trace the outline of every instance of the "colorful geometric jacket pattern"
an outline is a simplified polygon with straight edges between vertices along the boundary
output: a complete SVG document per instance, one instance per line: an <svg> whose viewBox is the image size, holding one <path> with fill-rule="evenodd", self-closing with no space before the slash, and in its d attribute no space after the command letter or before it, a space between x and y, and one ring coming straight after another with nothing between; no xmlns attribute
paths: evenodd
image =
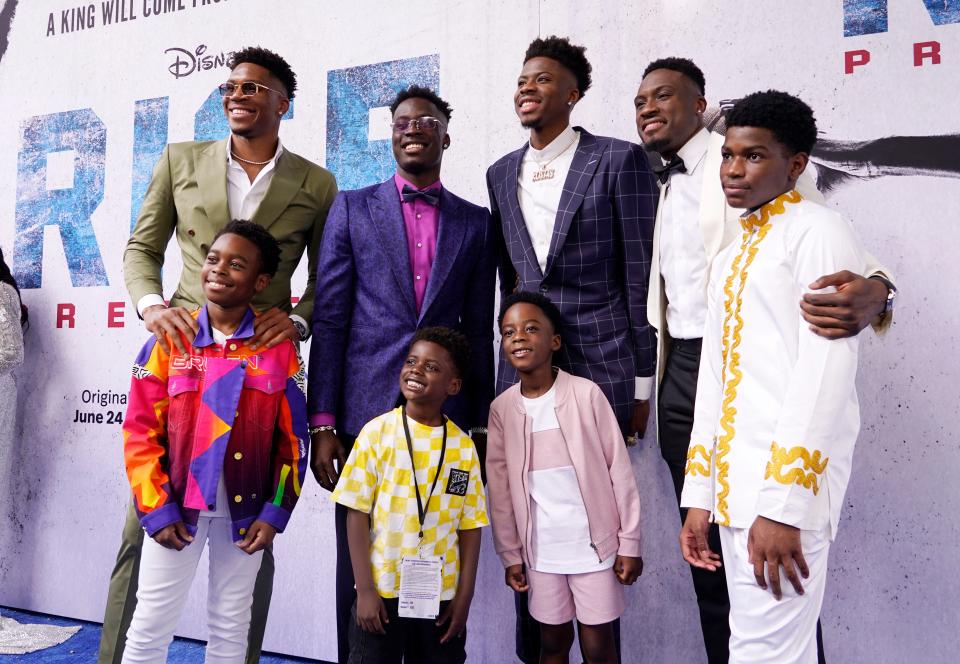
<svg viewBox="0 0 960 664"><path fill-rule="evenodd" d="M295 346L288 340L270 349L251 350L246 342L253 336L254 313L251 308L232 337L222 346L214 342L205 306L194 313L200 329L190 348L190 355L181 355L167 338L173 354L166 353L154 337L144 345L134 364L127 414L123 427L125 464L139 518L149 536L181 519L193 533L201 511L216 509L218 483L222 473L227 491L234 541L240 540L256 518L283 530L298 499L307 465L307 426L304 371Z"/></svg>

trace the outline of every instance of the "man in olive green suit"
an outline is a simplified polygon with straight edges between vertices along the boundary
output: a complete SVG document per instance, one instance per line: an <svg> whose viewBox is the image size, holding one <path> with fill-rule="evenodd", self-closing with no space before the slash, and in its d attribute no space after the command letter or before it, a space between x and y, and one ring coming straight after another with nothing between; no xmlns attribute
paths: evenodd
<svg viewBox="0 0 960 664"><path fill-rule="evenodd" d="M164 333L170 334L181 352L186 352L178 331L190 342L198 330L190 312L203 304L200 271L215 233L232 219L249 219L265 227L279 242L281 250L279 270L268 287L252 300L258 312L252 346L270 347L284 339L306 340L314 299L315 262L326 215L336 193L335 179L328 171L281 147L278 128L296 89L296 76L282 57L259 47L237 51L230 60L231 76L220 88L231 133L227 139L213 142L194 142L169 145L158 162L124 255L124 273L128 289L146 328L165 344ZM116 664L121 661L127 631L135 606L143 531L131 507L111 580L98 659L98 664ZM272 589L274 566L272 551L267 548L255 586L246 663L258 663ZM179 283L167 306L164 301L161 274L166 247L175 232L184 264ZM307 287L296 306L291 308L290 279L306 248L308 254L309 272ZM179 550L190 543L186 532L160 543Z"/></svg>

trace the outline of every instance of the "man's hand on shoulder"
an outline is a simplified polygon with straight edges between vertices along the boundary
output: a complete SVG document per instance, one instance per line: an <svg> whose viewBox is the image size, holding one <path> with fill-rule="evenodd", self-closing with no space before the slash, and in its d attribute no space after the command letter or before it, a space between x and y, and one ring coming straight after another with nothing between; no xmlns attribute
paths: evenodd
<svg viewBox="0 0 960 664"><path fill-rule="evenodd" d="M800 532L798 528L758 516L751 527L748 536L748 544L749 562L753 565L756 582L762 589L767 589L768 579L770 589L775 598L779 600L782 596L780 577L781 566L788 579L798 594L805 594L800 577L809 578L809 570L801 549ZM766 565L766 578L763 572Z"/></svg>
<svg viewBox="0 0 960 664"><path fill-rule="evenodd" d="M836 293L806 293L800 304L803 316L815 334L828 339L840 339L854 336L876 319L884 310L888 293L887 286L880 280L867 278L849 271L843 271L823 276L808 286L815 291L832 286L836 288Z"/></svg>
<svg viewBox="0 0 960 664"><path fill-rule="evenodd" d="M290 317L289 314L278 308L274 307L257 316L254 322L255 336L251 339L250 346L253 351L262 346L269 349L277 345L285 339L289 339L297 344L300 340L300 334Z"/></svg>
<svg viewBox="0 0 960 664"><path fill-rule="evenodd" d="M165 337L169 336L178 350L185 355L189 353L182 339L181 334L192 342L199 330L199 326L188 310L182 307L168 307L158 304L147 307L143 312L143 319L147 330L153 334L164 351L169 354L171 349Z"/></svg>

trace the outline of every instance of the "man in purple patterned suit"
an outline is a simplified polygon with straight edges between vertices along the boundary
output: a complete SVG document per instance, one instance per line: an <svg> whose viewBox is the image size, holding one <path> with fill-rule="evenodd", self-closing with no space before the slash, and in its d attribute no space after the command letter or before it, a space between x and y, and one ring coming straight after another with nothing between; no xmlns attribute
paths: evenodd
<svg viewBox="0 0 960 664"><path fill-rule="evenodd" d="M634 437L644 435L654 377L656 340L645 316L655 210L659 192L642 147L612 138L596 136L569 123L572 110L589 87L591 67L584 55L585 48L573 45L566 39L553 36L530 43L514 96L515 109L523 126L530 129L530 143L500 159L486 173L494 226L501 230L500 282L503 296L515 290L543 292L559 307L563 318L563 348L554 358L563 369L596 382L611 403L624 432ZM518 595L517 655L525 662L539 661L539 628L527 614L523 596ZM496 388L500 393L516 381L515 372L501 355Z"/></svg>
<svg viewBox="0 0 960 664"><path fill-rule="evenodd" d="M447 130L451 107L429 89L414 86L400 93L390 108L393 114L393 148L398 173L381 184L338 194L329 212L319 254L309 370L308 395L312 442L311 467L320 485L332 492L355 437L367 422L396 406L401 394L396 380L417 329L441 325L464 332L471 344L471 368L460 393L445 403L444 412L464 430L484 429L493 392L493 314L495 294L496 247L488 211L456 196L440 184L441 159L451 140ZM339 662L346 662L348 655L348 629L354 596L354 582L345 529L346 507L336 506L337 563L336 594ZM481 456L485 441L474 438Z"/></svg>

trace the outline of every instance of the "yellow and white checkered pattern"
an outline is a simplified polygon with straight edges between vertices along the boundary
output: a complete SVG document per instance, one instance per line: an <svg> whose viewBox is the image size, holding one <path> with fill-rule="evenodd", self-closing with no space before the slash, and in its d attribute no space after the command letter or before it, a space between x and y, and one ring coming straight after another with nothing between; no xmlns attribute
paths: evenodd
<svg viewBox="0 0 960 664"><path fill-rule="evenodd" d="M410 458L404 434L401 411L399 407L365 424L358 436L332 496L333 500L345 506L371 515L371 559L373 579L380 595L386 599L398 596L400 560L406 556L422 554L443 557L442 601L452 599L456 592L459 570L458 530L468 530L488 525L484 488L481 481L479 460L471 438L452 422L447 422L447 445L440 477L429 502L423 527L424 539L419 543L419 518ZM421 500L425 500L435 476L433 471L439 463L443 431L442 427L428 427L408 418ZM465 496L447 493L450 472L455 469L470 473Z"/></svg>

